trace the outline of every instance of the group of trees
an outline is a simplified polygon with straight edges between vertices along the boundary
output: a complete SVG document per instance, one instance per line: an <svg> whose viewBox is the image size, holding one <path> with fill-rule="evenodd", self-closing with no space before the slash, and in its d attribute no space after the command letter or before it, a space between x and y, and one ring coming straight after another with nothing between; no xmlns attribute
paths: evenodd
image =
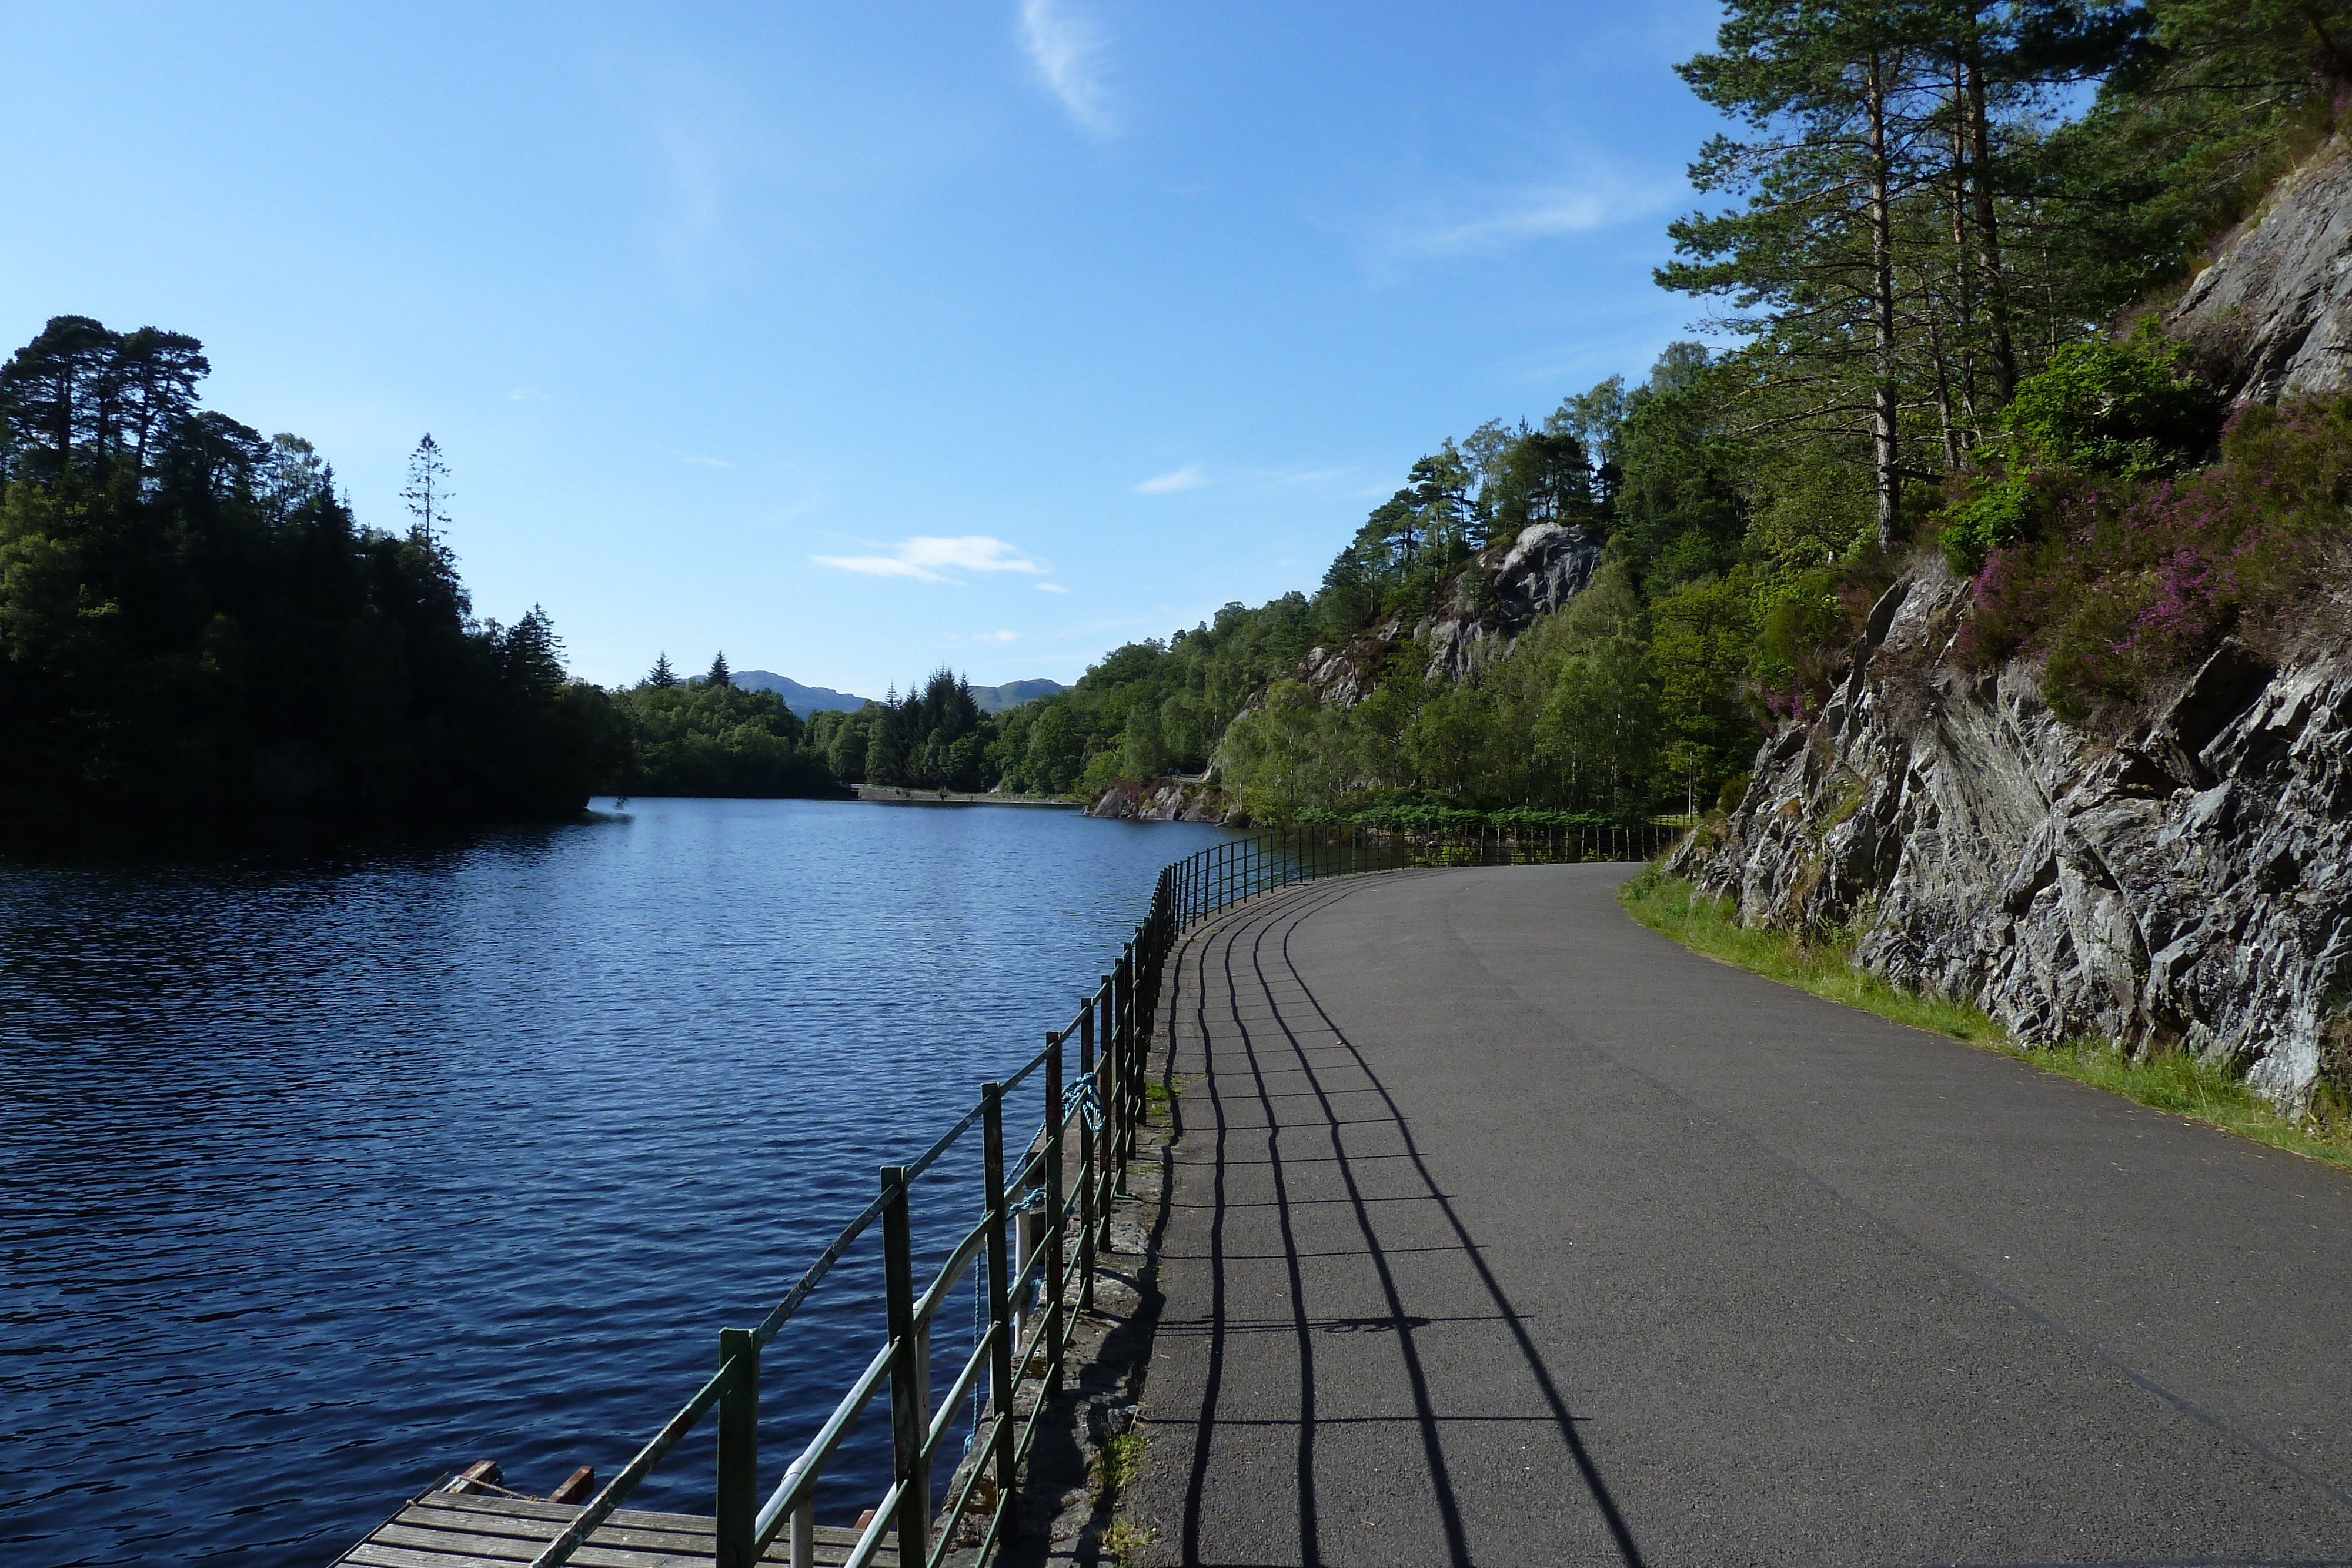
<svg viewBox="0 0 2352 1568"><path fill-rule="evenodd" d="M442 537L446 471L429 439L417 455L405 534L360 527L307 442L261 434L194 402L206 361L194 339L61 316L0 371L0 804L378 812L566 810L595 785L637 792L824 793L850 782L1067 793L1216 766L1265 813L1339 813L1400 800L1634 814L1707 799L1741 769L1763 723L1814 706L1894 553L1935 538L1986 596L1984 650L2042 648L2062 712L2126 696L2252 605L2279 603L2288 567L2219 599L2179 575L2197 538L2162 487L2216 455L2218 406L2188 361L2150 338L2111 335L2119 312L2164 288L2287 167L2329 134L2352 79L2352 0L1731 0L1715 45L1680 69L1738 128L1699 150L1693 181L1725 204L1681 219L1659 282L1708 302L1727 351L1675 343L1637 385L1612 377L1533 423L1490 422L1419 460L1332 562L1319 588L1112 652L1069 692L993 716L946 670L902 697L801 724L775 697L668 669L615 695L565 679L554 632L536 610L510 628L475 619ZM1459 680L1435 676L1410 629L1441 609L1479 611L1493 565L1526 528L1545 523L1606 541L1595 584ZM2285 502L2274 472L2332 472L2348 438L2333 413L2242 432L2197 494L2245 513L2220 532L2289 563L2324 507ZM1297 678L1315 647L1366 664L1362 700L1341 706ZM2161 560L2061 531L2076 513L2184 543Z"/></svg>
<svg viewBox="0 0 2352 1568"><path fill-rule="evenodd" d="M996 788L1003 771L990 753L998 735L998 716L982 713L971 694L968 680L943 667L934 672L921 688L847 712L823 712L812 716L809 745L824 757L840 783L971 791Z"/></svg>
<svg viewBox="0 0 2352 1568"><path fill-rule="evenodd" d="M510 627L475 619L447 549L420 527L399 535L361 527L311 444L291 434L269 438L194 401L207 362L195 339L152 329L119 333L87 317L58 317L0 368L0 809L47 814L299 811L364 815L551 813L579 809L595 782L617 768L626 742L601 694L567 680L555 632L536 609Z"/></svg>
<svg viewBox="0 0 2352 1568"><path fill-rule="evenodd" d="M664 652L643 681L611 696L617 716L626 728L630 743L625 759L604 786L618 794L755 798L821 798L840 793L821 747L809 745L804 726L775 692L746 690L735 685L722 651L703 677L681 680Z"/></svg>
<svg viewBox="0 0 2352 1568"><path fill-rule="evenodd" d="M1639 385L1613 379L1566 402L1538 426L1492 422L1420 461L1332 564L1319 592L1219 617L1227 641L1374 648L1373 689L1350 706L1327 701L1286 666L1254 704L1231 695L1218 707L1225 781L1262 814L1339 814L1401 800L1633 814L1707 802L1739 776L1765 722L1811 711L1899 551L1935 537L1963 570L1988 567L2005 648L2048 622L2053 701L2067 713L2123 689L2123 642L2189 659L2199 643L2131 632L2136 593L2156 595L2146 613L2183 619L2155 568L2106 570L2130 552L2052 535L2063 499L2094 486L2110 515L2169 515L2131 497L2213 455L2217 402L2176 350L2144 335L2107 340L2117 314L2163 289L2286 168L2335 130L2335 106L2352 87L2352 5L2300 0L1927 0L1819 5L1733 0L1713 48L1681 68L1691 87L1739 127L1700 150L1694 183L1727 203L1672 225L1677 254L1658 281L1710 302L1729 351L1673 344ZM1475 597L1502 546L1543 520L1605 538L1605 566L1593 587L1459 681L1430 677L1428 650L1401 639L1429 612ZM1179 649L1149 644L1115 653L1083 682L1071 707L1124 720L1088 727L1083 777L1205 752L1152 740ZM2326 465L2336 426L2313 415L2264 436L2270 464ZM2081 604L2032 583L2074 582Z"/></svg>

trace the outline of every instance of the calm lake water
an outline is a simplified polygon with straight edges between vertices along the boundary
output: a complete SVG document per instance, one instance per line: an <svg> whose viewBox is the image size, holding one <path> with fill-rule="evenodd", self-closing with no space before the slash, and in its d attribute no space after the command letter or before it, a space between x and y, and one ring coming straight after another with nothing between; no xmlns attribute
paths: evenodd
<svg viewBox="0 0 2352 1568"><path fill-rule="evenodd" d="M753 1324L875 1188L877 1166L911 1157L1067 1015L1140 916L1159 866L1226 835L1204 826L1101 822L1053 810L644 800L577 824L437 836L0 850L0 1558L12 1565L171 1562L320 1565L418 1489L478 1458L502 1460L509 1487L542 1493L581 1462L609 1477L715 1366L719 1328ZM868 1243L772 1347L764 1375L763 1489L879 1342L878 1260ZM874 1404L819 1517L842 1523L887 1484L887 1407ZM709 1422L632 1502L709 1511ZM973 1180L977 1150L919 1191L919 1228L934 1249Z"/></svg>

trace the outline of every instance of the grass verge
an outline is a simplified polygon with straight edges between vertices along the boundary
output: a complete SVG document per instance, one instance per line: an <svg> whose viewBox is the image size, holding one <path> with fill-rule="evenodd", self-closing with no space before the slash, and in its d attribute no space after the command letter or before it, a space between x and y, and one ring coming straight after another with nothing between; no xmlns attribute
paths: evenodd
<svg viewBox="0 0 2352 1568"><path fill-rule="evenodd" d="M1975 1006L1920 996L1853 966L1850 942L1807 942L1785 931L1750 929L1736 923L1732 900L1702 897L1688 881L1666 876L1654 865L1622 885L1619 900L1636 920L1692 949L1836 1002L1996 1051L2156 1109L2226 1130L2278 1149L2352 1171L2352 1117L2304 1122L2287 1118L2227 1071L2180 1051L2132 1059L2107 1040L2074 1040L2050 1047L2024 1046Z"/></svg>
<svg viewBox="0 0 2352 1568"><path fill-rule="evenodd" d="M1101 1552L1115 1563L1127 1563L1139 1559L1153 1534L1129 1519L1115 1517L1122 1494L1141 1474L1150 1439L1131 1430L1106 1437L1091 1461L1098 1504L1115 1516L1100 1538Z"/></svg>

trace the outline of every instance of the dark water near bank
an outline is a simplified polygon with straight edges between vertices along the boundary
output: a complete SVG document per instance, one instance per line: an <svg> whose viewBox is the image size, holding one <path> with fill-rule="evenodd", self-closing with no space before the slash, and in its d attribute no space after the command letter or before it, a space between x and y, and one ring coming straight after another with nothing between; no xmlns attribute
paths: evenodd
<svg viewBox="0 0 2352 1568"><path fill-rule="evenodd" d="M874 1188L877 1165L917 1154L970 1103L975 1084L1034 1053L1139 917L1158 866L1224 835L1207 828L1097 822L1059 811L654 800L583 824L364 841L0 851L0 1560L15 1565L178 1561L314 1565L332 1559L416 1489L478 1458L499 1458L511 1487L543 1492L580 1462L608 1478L715 1365L718 1329L754 1322ZM878 1265L869 1244L769 1352L762 1490L879 1342ZM819 1516L843 1523L887 1485L887 1410L876 1403ZM632 1500L638 1506L709 1511L709 1422ZM934 1246L974 1164L954 1160L918 1197Z"/></svg>

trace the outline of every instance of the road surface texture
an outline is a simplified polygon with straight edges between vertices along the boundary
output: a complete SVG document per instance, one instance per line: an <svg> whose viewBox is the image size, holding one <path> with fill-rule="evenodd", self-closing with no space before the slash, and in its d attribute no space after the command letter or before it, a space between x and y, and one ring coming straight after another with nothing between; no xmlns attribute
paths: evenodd
<svg viewBox="0 0 2352 1568"><path fill-rule="evenodd" d="M2153 1112L2000 1056L1849 1010L1698 956L1632 923L1612 898L1622 866L1407 872L1307 884L1230 912L1187 944L1167 997L1176 1136L1158 1224L1164 1299L1142 1414L1151 1448L1131 1508L1151 1536L1144 1561L1184 1564L2294 1564L2352 1563L2352 1181L2342 1173Z"/></svg>

